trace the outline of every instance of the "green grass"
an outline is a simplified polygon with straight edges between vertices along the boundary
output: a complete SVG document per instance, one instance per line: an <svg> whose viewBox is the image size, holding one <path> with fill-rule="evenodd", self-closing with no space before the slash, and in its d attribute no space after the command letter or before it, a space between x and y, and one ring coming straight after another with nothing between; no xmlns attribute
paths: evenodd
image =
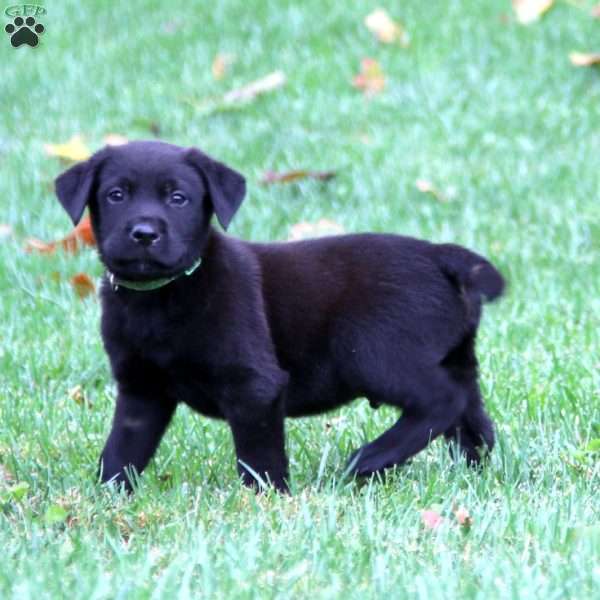
<svg viewBox="0 0 600 600"><path fill-rule="evenodd" d="M515 23L508 0L408 2L383 4L408 27L413 42L408 50L378 45L361 21L379 2L288 1L158 2L49 2L42 45L15 49L0 39L0 222L12 226L15 235L0 239L0 598L383 598L591 598L600 594L600 455L581 451L600 434L600 71L571 67L567 52L600 50L600 22L588 16L589 2L561 2L540 22L526 28ZM147 139L151 121L159 125L162 138L181 144L196 144L247 174L250 192L231 232L248 240L286 239L292 223L331 218L350 231L389 231L464 244L489 256L509 278L509 293L499 304L487 307L479 339L482 389L497 428L498 444L488 467L480 473L452 464L441 441L382 483L359 485L341 477L349 452L387 427L395 419L392 410L372 411L365 400L323 417L288 421L293 497L253 496L236 479L232 444L227 426L181 409L132 499L96 485L96 461L111 422L114 389L98 331L99 308L95 299L78 300L67 280L81 270L98 278L103 271L94 254L40 256L22 251L27 235L56 240L70 228L50 186L63 165L44 154L43 143L64 141L79 132L95 150L108 132ZM215 96L280 68L287 74L287 86L238 110L203 115L185 101ZM265 169L339 169L332 182L263 187L258 182ZM378 58L388 78L385 92L368 101L350 83L364 56ZM216 52L234 53L238 58L225 80L214 82L209 68ZM416 178L428 178L453 198L445 204L415 190ZM434 508L446 518L434 532L422 526L421 510ZM468 532L451 516L454 506L465 506L474 521ZM68 392L80 384L87 401L78 405Z"/></svg>

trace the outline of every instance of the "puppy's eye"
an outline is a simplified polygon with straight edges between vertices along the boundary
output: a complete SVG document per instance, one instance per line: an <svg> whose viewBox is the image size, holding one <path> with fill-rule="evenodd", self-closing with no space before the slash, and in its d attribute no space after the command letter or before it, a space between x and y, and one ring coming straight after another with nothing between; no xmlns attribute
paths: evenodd
<svg viewBox="0 0 600 600"><path fill-rule="evenodd" d="M107 195L107 199L112 203L117 203L123 201L124 197L123 191L119 188L114 188L109 191Z"/></svg>
<svg viewBox="0 0 600 600"><path fill-rule="evenodd" d="M173 206L180 207L185 206L188 202L187 198L182 192L176 191L171 193L168 199L167 203Z"/></svg>

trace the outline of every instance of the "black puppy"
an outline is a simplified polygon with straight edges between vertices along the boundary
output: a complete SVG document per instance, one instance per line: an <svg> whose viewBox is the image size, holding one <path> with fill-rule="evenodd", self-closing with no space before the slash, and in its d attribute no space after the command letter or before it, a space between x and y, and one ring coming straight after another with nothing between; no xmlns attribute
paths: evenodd
<svg viewBox="0 0 600 600"><path fill-rule="evenodd" d="M187 149L164 143L143 141L101 150L86 162L75 165L56 179L56 194L75 224L88 206L101 258L108 271L102 287L102 336L119 389L113 426L100 460L102 479L123 482L130 488L129 468L141 472L151 459L179 401L208 416L225 419L231 427L240 471L245 483L253 485L257 476L286 491L288 472L284 438L284 417L317 414L365 396L375 406L386 403L402 408L402 416L388 431L359 450L351 460L353 472L365 476L404 462L441 434L457 442L470 462L479 462L479 446L493 447L493 428L480 397L474 348L483 297L492 300L501 294L504 280L495 268L482 257L456 245L438 245L394 235L359 234L288 243L262 244L245 242L221 234L209 225L213 212L226 229L245 196L245 180L240 174L193 148Z"/></svg>

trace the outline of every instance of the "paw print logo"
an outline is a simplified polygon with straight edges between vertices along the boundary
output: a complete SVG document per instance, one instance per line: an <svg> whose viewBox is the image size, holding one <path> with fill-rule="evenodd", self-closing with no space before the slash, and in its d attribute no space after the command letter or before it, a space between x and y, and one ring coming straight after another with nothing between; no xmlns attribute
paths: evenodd
<svg viewBox="0 0 600 600"><path fill-rule="evenodd" d="M17 16L13 21L5 26L6 33L11 36L10 39L11 45L16 48L24 44L34 47L38 45L40 35L44 32L45 28L41 23L37 23L33 17L28 17L24 20L21 16Z"/></svg>

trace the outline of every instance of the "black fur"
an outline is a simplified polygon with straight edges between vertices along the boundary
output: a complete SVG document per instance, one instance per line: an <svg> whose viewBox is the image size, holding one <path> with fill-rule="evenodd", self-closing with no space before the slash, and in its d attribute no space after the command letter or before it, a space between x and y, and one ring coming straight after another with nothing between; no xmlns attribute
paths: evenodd
<svg viewBox="0 0 600 600"><path fill-rule="evenodd" d="M86 163L77 165L57 178L57 196L75 223L85 207L89 207L101 257L108 269L123 280L142 281L181 274L174 282L154 291L115 290L106 280L102 288L102 336L119 389L112 429L101 457L102 480L118 480L130 488L129 467L141 472L150 460L179 401L208 416L225 419L231 427L241 475L247 484L254 485L256 473L280 490L287 490L288 467L284 438L284 418L321 413L364 396L375 406L385 403L402 409L402 417L386 432L351 457L354 473L366 476L405 462L440 434L457 442L469 461L478 463L480 446L493 447L495 433L480 398L474 345L483 300L499 297L505 284L497 270L481 256L453 244L437 245L397 235L358 234L287 243L261 244L242 241L217 232L209 223L214 211L225 228L242 202L246 184L240 175L196 150L155 142L138 142L102 150ZM203 263L191 276L182 274L201 256Z"/></svg>

